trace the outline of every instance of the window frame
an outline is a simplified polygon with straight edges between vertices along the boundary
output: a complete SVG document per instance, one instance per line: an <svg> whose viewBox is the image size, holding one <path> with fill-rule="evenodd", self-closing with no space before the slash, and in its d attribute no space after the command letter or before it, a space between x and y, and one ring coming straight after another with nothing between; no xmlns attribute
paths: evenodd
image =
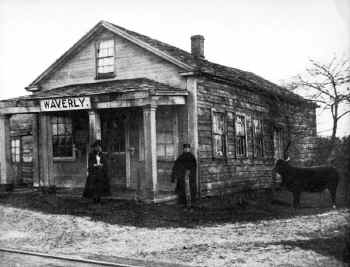
<svg viewBox="0 0 350 267"><path fill-rule="evenodd" d="M213 159L226 159L227 157L227 113L226 111L215 108L211 108L211 130L212 150L212 155ZM223 118L223 131L221 134L219 133L215 133L214 130L214 119L215 113L217 113L222 114ZM222 155L219 155L216 153L217 151L215 136L219 135L221 135L222 141L222 146L223 152L222 150Z"/></svg>
<svg viewBox="0 0 350 267"><path fill-rule="evenodd" d="M60 161L75 161L76 159L76 151L74 141L74 128L73 119L71 115L61 114L56 114L52 116L50 116L50 123L51 139L52 151L52 155L53 161L57 162ZM53 132L53 119L54 117L59 118L57 117L62 117L66 119L68 119L67 118L71 120L71 134L70 132L72 143L71 147L72 151L72 156L55 156L54 153L54 136L55 136ZM58 123L55 124L58 125ZM60 135L55 135L58 136Z"/></svg>
<svg viewBox="0 0 350 267"><path fill-rule="evenodd" d="M238 113L240 112L234 114L234 118L233 122L234 126L234 133L235 153L235 157L238 159L243 159L248 158L248 136L247 129L248 131L247 122L247 115L242 113ZM245 149L244 154L238 154L238 132L236 127L237 117L243 117L244 119L244 141ZM240 136L242 136L241 134Z"/></svg>
<svg viewBox="0 0 350 267"><path fill-rule="evenodd" d="M263 119L260 117L252 117L252 126L253 144L253 154L254 158L264 158L265 156L264 137L264 126ZM255 126L254 121L256 120L260 121L261 133L261 142L262 140L261 146L261 150L262 154L260 155L257 154L258 151L257 146L258 144L257 139L258 137L255 130Z"/></svg>
<svg viewBox="0 0 350 267"><path fill-rule="evenodd" d="M11 162L16 164L17 163L21 163L21 140L20 136L12 136L10 142L11 142L10 145L11 158ZM14 142L18 141L18 147L17 145L13 146L13 140ZM18 148L18 154L17 152L16 148L17 150ZM16 153L13 153L14 152Z"/></svg>
<svg viewBox="0 0 350 267"><path fill-rule="evenodd" d="M112 78L116 76L116 65L115 61L116 57L116 42L114 37L107 37L96 41L95 44L95 71L96 75L95 79L105 79ZM102 42L106 42L107 41L113 41L113 56L109 56L99 57L99 47ZM113 58L113 71L104 73L100 73L99 70L99 59L103 59L105 58Z"/></svg>

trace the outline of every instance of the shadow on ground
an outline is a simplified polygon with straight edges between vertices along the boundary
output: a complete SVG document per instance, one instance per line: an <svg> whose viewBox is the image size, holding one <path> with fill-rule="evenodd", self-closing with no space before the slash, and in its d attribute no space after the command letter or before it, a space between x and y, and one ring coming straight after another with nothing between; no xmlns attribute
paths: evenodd
<svg viewBox="0 0 350 267"><path fill-rule="evenodd" d="M191 228L199 226L208 226L222 223L247 222L256 222L262 220L268 220L323 213L331 208L302 208L296 211L284 203L265 200L253 201L240 205L233 203L231 198L228 197L223 199L213 198L202 199L192 210L187 210L182 206L175 204L144 204L131 201L115 200L102 200L102 204L94 204L89 200L57 196L53 194L44 194L40 192L35 191L23 193L12 193L0 194L0 205L43 212L49 214L63 214L88 217L95 221L101 221L106 223L139 227L155 228L160 227L184 227Z"/></svg>
<svg viewBox="0 0 350 267"><path fill-rule="evenodd" d="M344 242L344 238L341 236L331 236L333 237L317 238L310 239L304 240L284 240L277 242L260 242L254 243L254 247L260 247L277 246L282 245L286 252L294 250L295 248L299 248L305 250L311 250L319 254L326 256L331 256L343 262L343 254L345 246Z"/></svg>

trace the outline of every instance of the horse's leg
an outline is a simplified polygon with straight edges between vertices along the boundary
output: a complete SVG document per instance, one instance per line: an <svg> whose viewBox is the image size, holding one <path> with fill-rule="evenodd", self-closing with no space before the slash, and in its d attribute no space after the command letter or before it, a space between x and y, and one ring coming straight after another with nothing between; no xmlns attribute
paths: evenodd
<svg viewBox="0 0 350 267"><path fill-rule="evenodd" d="M299 207L300 207L300 196L301 192L299 191L293 191L293 206L295 209Z"/></svg>
<svg viewBox="0 0 350 267"><path fill-rule="evenodd" d="M333 209L336 209L336 187L333 187L328 189L330 193L331 196L332 206Z"/></svg>

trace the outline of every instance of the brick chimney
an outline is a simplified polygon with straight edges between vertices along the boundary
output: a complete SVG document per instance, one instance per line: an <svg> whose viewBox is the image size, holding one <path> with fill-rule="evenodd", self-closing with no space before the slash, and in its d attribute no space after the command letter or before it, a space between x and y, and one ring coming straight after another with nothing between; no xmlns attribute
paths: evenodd
<svg viewBox="0 0 350 267"><path fill-rule="evenodd" d="M191 36L191 52L194 57L199 58L204 58L204 37L201 35L195 35Z"/></svg>

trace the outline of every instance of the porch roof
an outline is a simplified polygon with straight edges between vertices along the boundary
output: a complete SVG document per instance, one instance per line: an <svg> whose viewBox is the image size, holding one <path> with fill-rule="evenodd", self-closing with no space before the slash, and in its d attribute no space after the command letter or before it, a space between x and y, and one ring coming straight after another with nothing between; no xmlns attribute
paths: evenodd
<svg viewBox="0 0 350 267"><path fill-rule="evenodd" d="M184 96L188 94L187 90L174 87L145 78L138 78L134 79L130 79L107 81L102 81L94 83L90 83L76 84L60 87L50 90L36 92L30 95L5 100L1 100L1 102L6 101L11 101L29 100L50 98L63 97L89 96L93 95L110 94L120 94L133 92L140 91L144 91L149 92L150 95L182 95Z"/></svg>
<svg viewBox="0 0 350 267"><path fill-rule="evenodd" d="M98 101L96 108L100 107L104 108L111 107L108 103L110 101L114 102L118 99L122 101L129 101L129 105L142 105L150 101L134 102L141 99L150 99L153 101L168 99L179 98L184 99L188 94L187 90L174 87L145 78L137 78L135 79L130 79L107 81L99 81L94 83L74 84L61 87L50 90L36 92L30 95L10 99L0 100L0 113L21 113L40 112L39 100L42 99L66 97L95 96L94 102ZM98 100L100 96L108 96L107 98L103 97L102 100ZM176 101L170 101L169 103L176 104ZM166 101L159 103L164 105ZM114 105L121 105L119 103Z"/></svg>

